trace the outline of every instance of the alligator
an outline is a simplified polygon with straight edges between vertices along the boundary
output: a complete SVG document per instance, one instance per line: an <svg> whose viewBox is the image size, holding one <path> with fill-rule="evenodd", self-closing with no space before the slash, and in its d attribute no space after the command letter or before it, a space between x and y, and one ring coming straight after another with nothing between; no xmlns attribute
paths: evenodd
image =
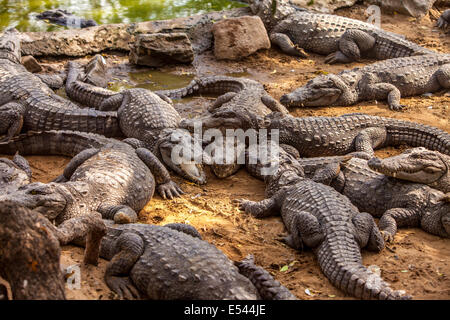
<svg viewBox="0 0 450 320"><path fill-rule="evenodd" d="M260 17L268 30L271 42L279 47L284 53L304 58L308 56L304 50L327 56L325 62L330 63L347 63L364 58L381 60L402 57L425 54L434 52L412 42L405 40L403 36L383 30L371 24L357 20L335 15L316 13L305 10L299 10L293 6L286 0L247 0L253 13Z"/></svg>
<svg viewBox="0 0 450 320"><path fill-rule="evenodd" d="M368 161L368 166L373 170L383 174L389 176L399 179L425 184L433 188L446 193L450 192L450 156L441 153L436 151L431 151L420 147L407 150L399 155L384 159L380 159L375 157Z"/></svg>
<svg viewBox="0 0 450 320"><path fill-rule="evenodd" d="M450 9L446 9L441 15L437 22L437 27L442 29L444 30L448 29L448 28L450 24Z"/></svg>
<svg viewBox="0 0 450 320"><path fill-rule="evenodd" d="M389 146L396 146L402 144L406 144L412 147L424 147L431 150L435 150L450 156L450 134L437 128L417 123L389 118L367 115L359 113L355 114L348 114L336 117L305 117L301 118L273 113L258 121L260 127L277 132L280 144L286 144L291 145L297 149L302 157L310 157L344 155L353 152L363 152L367 154L367 159L373 156L374 149Z"/></svg>
<svg viewBox="0 0 450 320"><path fill-rule="evenodd" d="M179 299L215 300L222 299L254 299L293 300L297 298L271 276L268 272L254 264L252 259L246 259L235 266L223 253L214 246L203 240L194 227L184 224L171 224L163 226L141 224L113 225L109 223L107 233L101 242L100 256L110 261L107 266L105 274L105 282L119 297L129 299L143 297L156 300Z"/></svg>
<svg viewBox="0 0 450 320"><path fill-rule="evenodd" d="M283 95L280 100L282 104L289 107L349 106L362 101L375 100L387 100L389 108L396 111L402 110L406 107L400 104L400 97L405 96L414 96L450 88L450 54L434 54L411 57L398 58L382 61L359 68L343 71L338 74L321 75L311 80L305 85L288 94Z"/></svg>
<svg viewBox="0 0 450 320"><path fill-rule="evenodd" d="M183 88L173 90L159 91L160 94L163 94L173 99L179 99L189 96L200 94L216 94L220 95L208 109L209 113L202 117L194 119L185 119L180 123L180 127L187 129L194 133L197 124L202 129L220 129L224 135L227 128L242 129L248 129L255 126L256 116L262 117L273 112L280 112L284 114L288 114L288 110L276 100L267 93L263 85L256 81L249 79L224 76L211 76L195 79L187 86ZM213 162L211 167L214 174L221 178L220 172L227 171L223 167L229 168L235 172L242 166L237 163L237 157L230 159L215 159L219 161ZM225 150L231 148L237 148L238 142L234 141L234 136L232 141L214 142L219 144L219 148L225 147ZM229 142L233 145L228 146ZM246 120L241 121L242 118Z"/></svg>
<svg viewBox="0 0 450 320"><path fill-rule="evenodd" d="M137 214L148 202L154 194L155 186L159 193L164 199L176 197L183 193L179 186L172 181L167 170L161 163L149 150L136 145L132 139L120 141L89 133L65 131L50 131L46 132L30 132L17 136L7 143L0 143L0 154L13 154L18 151L23 155L36 154L69 156L73 157L60 177L50 183L32 183L21 187L10 196L4 196L40 213L49 219L55 221L57 225L74 217L99 213L105 218L113 219L117 223L128 223L137 221Z"/></svg>
<svg viewBox="0 0 450 320"><path fill-rule="evenodd" d="M71 13L66 10L60 9L54 9L52 10L48 10L36 15L36 18L42 20L46 20L52 23L64 26L76 28L85 28L99 25L94 20L90 19L86 19L75 16Z"/></svg>
<svg viewBox="0 0 450 320"><path fill-rule="evenodd" d="M311 248L315 251L321 270L334 286L357 298L368 299L410 299L410 296L404 294L400 291L394 291L379 276L363 266L360 249L365 247L370 250L381 251L384 247L384 241L372 216L367 213L361 213L347 198L330 187L305 178L301 168L295 157L280 149L280 161L277 171L270 175L265 175L267 199L257 202L242 199L234 201L238 203L240 209L258 218L270 216L280 212L283 221L289 233L284 242L293 248L302 250L303 246ZM266 165L261 163L252 168L258 175L258 169Z"/></svg>
<svg viewBox="0 0 450 320"><path fill-rule="evenodd" d="M55 94L42 80L53 78L49 77L39 77L27 71L24 66L20 64L21 56L21 45L17 30L13 29L5 32L0 38L0 135L7 134L3 140L8 140L15 135L20 133L22 126L28 130L40 131L45 130L66 130L87 131L110 136L121 136L116 112L101 112L91 109L81 109L75 104Z"/></svg>
<svg viewBox="0 0 450 320"><path fill-rule="evenodd" d="M32 173L30 166L27 160L20 155L16 154L12 160L5 158L0 158L0 194L6 194L11 193L15 191L20 187L31 183Z"/></svg>
<svg viewBox="0 0 450 320"><path fill-rule="evenodd" d="M342 157L298 159L298 161L303 168L306 176L317 182L331 185L334 189L346 196L360 211L367 212L375 217L381 218L379 222L379 227L386 241L393 241L398 227L420 227L429 233L443 237L450 238L450 202L446 197L444 193L424 184L409 182L386 176L370 169L367 160L354 157L350 159ZM408 157L408 153L393 158L401 159ZM387 158L387 163L392 162Z"/></svg>
<svg viewBox="0 0 450 320"><path fill-rule="evenodd" d="M209 158L204 154L200 144L196 142L189 133L179 128L181 117L172 105L172 101L165 95L140 88L135 88L124 90L119 93L83 82L78 80L84 75L78 63L69 62L66 84L66 93L73 100L87 106L104 111L117 112L120 129L126 137L140 140L140 145L150 150L168 166L177 173L199 184L206 184L206 177L203 171L202 161L208 162ZM190 148L194 156L188 156L188 152L183 152L179 160L180 165L175 165L171 154L176 152L175 147ZM196 155L203 156L200 162Z"/></svg>
<svg viewBox="0 0 450 320"><path fill-rule="evenodd" d="M56 227L40 214L21 206L13 201L0 201L0 276L8 282L12 292L12 299L21 300L37 299L41 300L58 299L65 299L65 284L60 265L60 247L81 238L85 239L86 246L84 262L96 265L99 257L101 239L106 233L106 227L101 218L95 215L74 218Z"/></svg>

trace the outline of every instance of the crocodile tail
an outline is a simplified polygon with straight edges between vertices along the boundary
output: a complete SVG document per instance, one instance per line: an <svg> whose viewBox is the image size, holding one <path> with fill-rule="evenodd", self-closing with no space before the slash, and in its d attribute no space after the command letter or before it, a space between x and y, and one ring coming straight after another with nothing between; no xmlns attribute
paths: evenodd
<svg viewBox="0 0 450 320"><path fill-rule="evenodd" d="M81 73L79 66L73 62L68 62L68 72L65 89L66 93L69 98L90 108L99 109L104 101L112 96L117 94L116 92L82 82L78 80Z"/></svg>
<svg viewBox="0 0 450 320"><path fill-rule="evenodd" d="M96 134L70 131L47 131L37 132L29 131L29 132L13 137L10 141L0 143L0 154L14 154L17 152L22 155L56 155L73 157L83 150L90 148L99 148L108 143L110 139L104 137Z"/></svg>
<svg viewBox="0 0 450 320"><path fill-rule="evenodd" d="M230 77L224 76L213 76L207 77L199 78L192 80L190 84L183 88L171 90L166 90L158 91L158 93L165 95L173 99L180 99L189 96L200 94L214 94L219 95L224 94L228 92L238 92L244 89L245 85L243 81L237 78Z"/></svg>
<svg viewBox="0 0 450 320"><path fill-rule="evenodd" d="M332 245L332 241L326 239L317 249L317 255L320 267L325 275L333 285L345 292L357 298L362 299L397 300L408 300L412 298L401 291L395 291L377 274L369 270L362 265L362 260L359 247L352 236L349 233L347 237L340 235L340 243L343 237L348 238L345 246Z"/></svg>
<svg viewBox="0 0 450 320"><path fill-rule="evenodd" d="M66 130L86 132L90 132L104 135L108 137L115 137L122 136L118 118L116 112L104 112L93 109L69 108L62 108L55 100L48 97L35 102L28 110L25 119L25 125L28 130L38 131L53 130Z"/></svg>
<svg viewBox="0 0 450 320"><path fill-rule="evenodd" d="M413 147L424 147L430 150L434 150L450 156L450 133L444 131L435 127L430 126L413 122L393 119L388 119L388 122L386 126L387 132L387 138L386 145L395 145L406 144Z"/></svg>
<svg viewBox="0 0 450 320"><path fill-rule="evenodd" d="M282 285L277 281L263 268L254 264L254 259L252 255L249 255L243 260L239 262L235 262L235 264L238 268L240 273L249 279L257 289L260 296L263 300L298 300L287 288Z"/></svg>

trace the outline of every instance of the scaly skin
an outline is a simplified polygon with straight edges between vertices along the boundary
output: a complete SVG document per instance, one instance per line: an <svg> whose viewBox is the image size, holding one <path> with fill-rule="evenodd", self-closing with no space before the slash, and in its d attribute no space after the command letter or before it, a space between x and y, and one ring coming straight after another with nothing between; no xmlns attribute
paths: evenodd
<svg viewBox="0 0 450 320"><path fill-rule="evenodd" d="M0 135L6 134L5 141L22 131L22 126L28 130L43 130L62 129L94 132L108 136L121 136L116 113L111 112L101 112L90 109L81 109L73 103L58 96L42 81L46 77L38 77L27 71L20 63L20 39L17 32L11 31L4 33L0 40Z"/></svg>
<svg viewBox="0 0 450 320"><path fill-rule="evenodd" d="M191 234L198 234L193 227L186 225L182 226L174 224L163 226L137 224L109 227L107 234L102 241L100 255L106 259L110 260L105 273L105 281L110 288L122 297L130 299L142 296L155 300L190 299L200 300L205 299L273 299L296 299L291 293L277 282L267 273L263 272L250 261L245 262L247 272L243 272L253 281L240 274L238 269L219 249Z"/></svg>
<svg viewBox="0 0 450 320"><path fill-rule="evenodd" d="M353 152L364 152L373 157L373 149L404 144L414 147L424 147L450 156L450 134L437 128L412 122L362 114L351 114L335 117L305 117L301 118L289 116L279 116L274 113L266 117L264 127L269 130L278 128L280 144L286 144L291 145L299 151L301 157L310 157L343 155Z"/></svg>
<svg viewBox="0 0 450 320"><path fill-rule="evenodd" d="M214 128L242 128L245 123L251 123L255 115L262 117L273 112L280 112L288 115L288 110L266 92L263 85L256 81L243 78L237 78L225 76L212 76L195 79L186 87L174 90L160 91L158 92L174 99L178 99L193 95L204 94L213 94L220 95L213 104L207 109L211 114L199 119L189 120L182 120L181 127L192 130L196 122L200 121L203 129ZM243 117L247 120L244 122L237 120ZM241 115L237 118L235 115Z"/></svg>
<svg viewBox="0 0 450 320"><path fill-rule="evenodd" d="M5 158L0 158L0 194L6 194L11 193L15 191L20 187L31 183L32 173L29 164L26 159L17 154L16 154L12 160Z"/></svg>
<svg viewBox="0 0 450 320"><path fill-rule="evenodd" d="M431 151L421 147L408 150L399 155L391 157L385 159L373 158L368 161L368 165L371 169L380 173L400 179L418 183L425 184L433 188L441 191L445 193L450 192L450 157L439 152L435 151Z"/></svg>
<svg viewBox="0 0 450 320"><path fill-rule="evenodd" d="M448 28L450 24L450 9L448 9L443 12L438 20L436 26L444 30L448 29Z"/></svg>
<svg viewBox="0 0 450 320"><path fill-rule="evenodd" d="M349 106L362 101L375 100L387 100L390 109L398 111L406 107L400 104L400 97L405 96L411 96L438 91L445 88L450 88L450 54L433 54L413 57L400 58L383 61L337 74L324 75L314 78L305 85L288 94L283 95L280 100L283 105L291 107Z"/></svg>
<svg viewBox="0 0 450 320"><path fill-rule="evenodd" d="M283 52L304 58L308 56L304 50L328 56L326 60L327 63L347 63L365 58L382 60L424 54L434 52L406 40L400 35L382 30L371 24L357 20L335 15L322 14L296 9L286 0L248 0L253 13L261 17L268 31L272 43L278 45Z"/></svg>
<svg viewBox="0 0 450 320"><path fill-rule="evenodd" d="M18 151L23 155L32 154L58 155L75 156L67 166L62 176L56 180L61 183L54 182L46 184L40 183L33 183L22 187L10 196L17 202L31 209L35 209L58 224L75 217L100 213L105 218L113 219L118 223L128 223L137 221L137 214L153 196L155 185L163 198L171 198L181 195L182 191L171 179L166 169L150 151L144 148L135 148L130 144L107 138L94 134L65 131L50 131L38 133L33 132L16 137L8 143L0 143L0 153L13 154Z"/></svg>
<svg viewBox="0 0 450 320"><path fill-rule="evenodd" d="M181 122L180 126L193 132L196 125L204 130L212 128L221 130L225 134L226 128L242 129L244 130L256 126L256 116L263 117L273 112L280 112L284 114L288 114L288 110L266 92L263 85L256 81L243 78L236 78L224 76L211 76L193 80L189 85L184 88L158 92L171 98L176 99L199 94L213 94L220 95L213 104L208 108L209 114L202 117L190 120L186 119ZM237 154L231 163L223 161L219 164L215 163L212 164L212 170L218 177L223 178L219 173L225 170L229 170L236 172L242 166L237 161ZM223 141L224 145L228 142ZM233 140L232 144L236 144Z"/></svg>
<svg viewBox="0 0 450 320"><path fill-rule="evenodd" d="M393 291L386 282L363 266L360 249L366 247L370 250L379 251L384 248L384 241L372 217L366 213L360 213L356 208L347 198L332 188L305 178L299 175L298 164L292 156L285 154L280 157L281 161L278 171L274 174L266 177L266 194L271 197L259 202L245 200L238 200L240 208L256 217L265 217L280 212L284 223L289 233L286 239L287 244L296 249L301 249L305 246L311 248L315 251L322 271L331 283L347 293L361 299L407 299L411 298L398 291ZM283 149L279 150L283 154Z"/></svg>
<svg viewBox="0 0 450 320"><path fill-rule="evenodd" d="M198 154L202 156L201 146L197 145L191 135L184 131L179 129L181 118L179 114L174 108L170 99L163 95L154 93L148 90L140 88L128 89L119 93L91 85L78 80L83 75L78 65L73 62L69 62L69 69L66 84L66 93L72 99L87 106L103 110L116 110L120 128L125 136L140 140L143 146L151 151L169 167L178 174L194 182L201 184L206 183L206 176L204 172L202 162L184 153L178 164L173 162L172 153L176 145L191 146L198 149Z"/></svg>
<svg viewBox="0 0 450 320"><path fill-rule="evenodd" d="M383 175L370 169L365 159L353 158L342 163L338 156L329 158L314 158L297 160L304 169L306 176L318 182L329 184L335 189L347 197L361 211L367 212L376 217L381 217L379 226L386 241L392 241L398 227L419 227L428 232L443 237L450 237L450 203L445 198L445 194L426 185L404 181ZM336 164L341 167L337 170Z"/></svg>
<svg viewBox="0 0 450 320"><path fill-rule="evenodd" d="M0 276L8 281L10 285L13 299L18 300L24 299L28 300L33 299L45 300L52 299L65 299L64 289L65 285L60 266L60 246L68 244L78 238L85 238L88 245L85 252L85 263L97 264L100 248L100 241L107 231L102 219L98 216L88 216L76 218L57 227L53 226L48 219L37 213L10 201L0 201Z"/></svg>

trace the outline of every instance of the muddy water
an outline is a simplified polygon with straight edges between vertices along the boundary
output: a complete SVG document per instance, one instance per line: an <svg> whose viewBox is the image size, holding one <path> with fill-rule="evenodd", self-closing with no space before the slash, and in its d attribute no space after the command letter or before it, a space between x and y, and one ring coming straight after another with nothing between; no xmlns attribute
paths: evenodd
<svg viewBox="0 0 450 320"><path fill-rule="evenodd" d="M7 27L15 27L20 31L51 31L64 29L65 27L53 25L36 19L35 16L39 13L47 10L59 8L68 10L78 16L88 19L94 19L98 24L117 23L127 23L154 20L169 19L177 17L181 17L213 11L219 11L244 6L244 4L236 1L226 0L214 0L210 1L204 0L0 0L0 31Z"/></svg>

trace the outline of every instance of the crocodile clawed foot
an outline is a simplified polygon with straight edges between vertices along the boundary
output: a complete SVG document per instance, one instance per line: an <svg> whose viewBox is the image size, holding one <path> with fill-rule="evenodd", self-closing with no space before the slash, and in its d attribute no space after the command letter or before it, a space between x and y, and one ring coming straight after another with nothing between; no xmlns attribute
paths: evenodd
<svg viewBox="0 0 450 320"><path fill-rule="evenodd" d="M183 191L174 181L169 181L169 182L162 184L158 186L158 190L159 194L164 198L162 199L168 199L172 200L174 197L178 197L185 193Z"/></svg>
<svg viewBox="0 0 450 320"><path fill-rule="evenodd" d="M140 294L136 287L134 285L130 280L129 278L114 277L110 277L108 280L108 285L112 291L113 291L122 299L132 300L133 299L138 299L140 298Z"/></svg>
<svg viewBox="0 0 450 320"><path fill-rule="evenodd" d="M233 204L238 206L239 210L244 211L245 213L246 209L246 205L251 202L250 200L242 199L233 199L232 202Z"/></svg>
<svg viewBox="0 0 450 320"><path fill-rule="evenodd" d="M0 136L0 143L6 143L10 141L11 139L11 137L7 135L2 135L4 136Z"/></svg>
<svg viewBox="0 0 450 320"><path fill-rule="evenodd" d="M441 29L446 29L449 25L446 20L441 17L442 18L439 18L436 24L437 27Z"/></svg>
<svg viewBox="0 0 450 320"><path fill-rule="evenodd" d="M128 207L124 206L120 208L119 208L115 214L113 219L116 224L125 224L134 223L136 222L138 218L136 212L132 209Z"/></svg>
<svg viewBox="0 0 450 320"><path fill-rule="evenodd" d="M59 183L63 183L68 181L62 173L61 175L54 179L52 182Z"/></svg>
<svg viewBox="0 0 450 320"><path fill-rule="evenodd" d="M338 62L336 58L336 53L332 53L327 56L326 57L324 62L328 64L336 64Z"/></svg>
<svg viewBox="0 0 450 320"><path fill-rule="evenodd" d="M296 54L298 56L301 58L305 58L304 59L309 57L309 56L304 50L304 49L298 46L295 46Z"/></svg>
<svg viewBox="0 0 450 320"><path fill-rule="evenodd" d="M391 234L385 231L380 231L381 234L386 243L392 243L394 240L394 235Z"/></svg>
<svg viewBox="0 0 450 320"><path fill-rule="evenodd" d="M407 106L406 105L394 104L396 105L391 105L389 106L391 110L396 111L401 111L407 108Z"/></svg>

